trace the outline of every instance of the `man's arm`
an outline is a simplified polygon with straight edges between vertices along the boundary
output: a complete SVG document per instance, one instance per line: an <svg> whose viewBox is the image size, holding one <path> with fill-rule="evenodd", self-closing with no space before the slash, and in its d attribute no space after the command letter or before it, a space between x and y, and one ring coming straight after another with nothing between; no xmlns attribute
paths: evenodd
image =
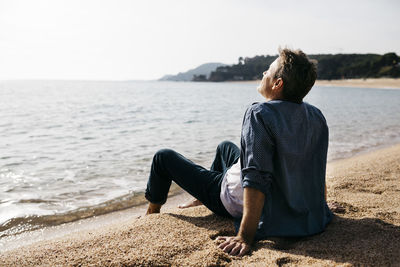
<svg viewBox="0 0 400 267"><path fill-rule="evenodd" d="M243 209L243 215L240 227L238 233L236 237L219 237L216 239L225 241L218 247L224 250L223 251L228 253L231 255L242 256L246 254L250 251L250 247L253 242L254 238L261 215L264 204L265 195L260 191L254 188L248 187L244 188Z"/></svg>
<svg viewBox="0 0 400 267"><path fill-rule="evenodd" d="M265 106L263 111L259 104L254 104L246 110L242 126L241 141L241 153L240 157L241 171L241 182L244 189L243 200L243 215L240 227L237 236L233 237L220 237L217 239L225 241L219 247L231 255L243 256L250 251L250 247L254 239L264 205L265 196L269 193L274 171L273 161L275 148L272 132L267 126L269 123L264 119L275 114Z"/></svg>

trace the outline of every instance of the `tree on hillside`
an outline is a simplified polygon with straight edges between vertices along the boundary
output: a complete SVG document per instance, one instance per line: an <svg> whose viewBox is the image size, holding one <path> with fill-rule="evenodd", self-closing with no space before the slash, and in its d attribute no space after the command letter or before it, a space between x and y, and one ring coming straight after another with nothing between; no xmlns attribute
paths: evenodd
<svg viewBox="0 0 400 267"><path fill-rule="evenodd" d="M335 79L366 78L391 77L400 77L400 58L394 53L388 53L383 55L373 54L327 54L309 55L310 58L318 61L317 74L319 79L324 79L328 80ZM209 81L246 80L262 79L262 74L278 56L268 56L243 57L239 57L238 63L230 66L225 66L217 68L209 77Z"/></svg>

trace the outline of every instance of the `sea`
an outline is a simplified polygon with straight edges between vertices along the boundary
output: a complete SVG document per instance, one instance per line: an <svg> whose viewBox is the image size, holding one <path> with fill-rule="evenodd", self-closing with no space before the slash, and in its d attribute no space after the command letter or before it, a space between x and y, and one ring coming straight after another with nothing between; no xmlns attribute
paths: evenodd
<svg viewBox="0 0 400 267"><path fill-rule="evenodd" d="M144 202L143 196L153 155L160 148L172 148L196 163L208 168L211 164L217 145L224 140L230 140L239 145L241 125L246 108L252 103L264 100L256 91L257 84L252 83L228 83L139 81L54 81L36 80L32 81L0 81L0 238L22 232L107 213L137 205ZM379 88L325 87L315 86L304 100L320 108L325 116L330 130L328 161L333 161L400 142L400 90Z"/></svg>

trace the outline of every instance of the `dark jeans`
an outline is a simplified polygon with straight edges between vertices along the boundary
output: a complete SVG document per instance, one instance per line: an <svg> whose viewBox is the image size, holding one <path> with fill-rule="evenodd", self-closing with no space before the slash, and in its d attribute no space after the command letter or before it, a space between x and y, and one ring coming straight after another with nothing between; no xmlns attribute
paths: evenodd
<svg viewBox="0 0 400 267"><path fill-rule="evenodd" d="M146 199L155 204L163 204L166 202L168 193L172 180L182 188L204 204L208 208L215 213L221 216L228 217L232 216L227 212L220 199L221 183L227 169L237 162L240 155L240 149L234 144L228 141L224 141L218 145L215 158L209 171L201 166L195 164L180 154L170 149L164 149L160 150L154 155L149 178L145 195Z"/></svg>

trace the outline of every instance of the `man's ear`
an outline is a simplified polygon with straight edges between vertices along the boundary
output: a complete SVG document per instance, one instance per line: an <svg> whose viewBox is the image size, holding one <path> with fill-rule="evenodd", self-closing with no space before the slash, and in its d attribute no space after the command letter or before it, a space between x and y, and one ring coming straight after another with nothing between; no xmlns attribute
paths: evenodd
<svg viewBox="0 0 400 267"><path fill-rule="evenodd" d="M272 87L272 91L273 89L276 93L280 93L282 91L284 82L282 78L277 78L274 83Z"/></svg>

